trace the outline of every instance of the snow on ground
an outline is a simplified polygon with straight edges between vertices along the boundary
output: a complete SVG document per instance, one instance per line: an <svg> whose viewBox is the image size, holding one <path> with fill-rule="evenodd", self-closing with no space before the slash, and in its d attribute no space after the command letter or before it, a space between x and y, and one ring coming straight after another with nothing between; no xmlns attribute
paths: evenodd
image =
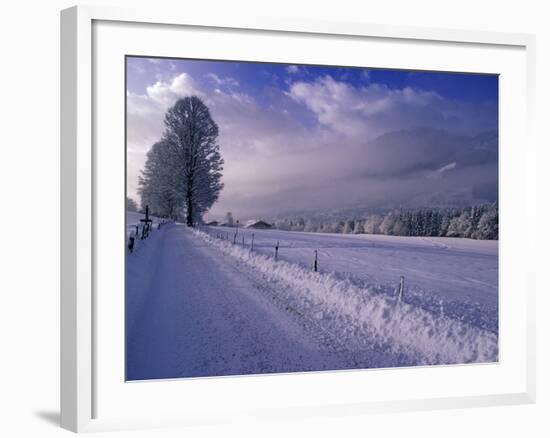
<svg viewBox="0 0 550 438"><path fill-rule="evenodd" d="M126 216L126 227L127 237L131 235L135 235L136 229L136 224L141 232L142 226L143 223L140 220L145 218L145 214L143 213L127 211ZM154 216L150 216L150 218L153 222L153 228L157 228L159 223L163 222L164 220L160 218Z"/></svg>
<svg viewBox="0 0 550 438"><path fill-rule="evenodd" d="M313 262L314 250L318 250L318 264L321 272L332 273L339 278L348 280L359 287L377 286L379 290L393 297L401 276L405 277L405 301L436 313L440 312L498 334L498 241L486 241L457 238L411 237L376 235L327 234L270 230L239 230L237 241L242 243L242 235L248 247L254 232L254 247L257 252L273 256L275 244L279 242L279 259L310 268ZM225 233L232 239L236 228L210 227L205 229L212 235Z"/></svg>
<svg viewBox="0 0 550 438"><path fill-rule="evenodd" d="M142 234L143 226L143 222L140 220L145 218L145 214L137 212L127 211L126 214L126 231L127 243L130 236L137 237L137 238L134 242L134 251L137 251L141 247L145 240L142 241L140 238ZM153 232L158 230L159 224L165 222L165 220L154 216L149 216L152 221L152 228Z"/></svg>
<svg viewBox="0 0 550 438"><path fill-rule="evenodd" d="M128 256L126 313L127 335L127 380L230 375L301 371L342 369L356 366L349 354L323 332L310 326L309 322L275 304L276 297L256 278L238 269L232 259L200 239L194 237L184 225L169 224L146 240L141 251Z"/></svg>
<svg viewBox="0 0 550 438"><path fill-rule="evenodd" d="M265 282L276 285L277 293L284 297L283 301L306 318L320 320L326 328L341 338L347 338L359 347L364 343L391 352L400 358L393 365L406 364L412 365L452 363L487 362L498 360L498 338L495 334L444 315L434 313L388 296L377 284L361 288L347 279L339 278L331 273L321 273L280 259L276 262L273 256L260 254L240 245L233 245L231 241L221 240L203 232L195 232L196 236L201 238L255 271L261 273Z"/></svg>
<svg viewBox="0 0 550 438"><path fill-rule="evenodd" d="M217 227L206 229L210 235L174 223L163 227L144 241L141 251L129 255L127 265L127 378L131 380L359 368L498 361L498 334L425 304L424 295L409 295L401 302L397 302L391 286L369 280L371 276L362 277L331 272L325 257L343 247L343 254L359 255L358 243L365 243L357 236L334 236L255 230L255 251L213 237L223 229ZM449 248L445 240L400 242L373 236L377 239L364 239L367 244L381 245L388 252L408 254L401 262L413 261L415 249L420 257ZM451 248L456 258L462 250L466 259L471 252L491 257L494 250L465 240ZM314 273L304 255L311 254L312 243L319 247L322 272ZM269 248L274 236L280 238L281 258L275 262ZM294 248L293 259L284 251ZM379 271L389 270L381 263ZM441 275L436 268L431 273Z"/></svg>

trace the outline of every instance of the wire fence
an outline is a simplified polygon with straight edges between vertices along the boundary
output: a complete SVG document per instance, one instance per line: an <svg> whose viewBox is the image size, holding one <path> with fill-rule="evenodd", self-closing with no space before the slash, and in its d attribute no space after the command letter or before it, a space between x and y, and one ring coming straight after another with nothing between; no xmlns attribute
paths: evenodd
<svg viewBox="0 0 550 438"><path fill-rule="evenodd" d="M245 232L240 228L236 227L234 231L220 230L214 229L210 226L199 226L198 229L206 233L211 237L228 243L234 245L240 245L243 249L247 248L251 251L255 251L255 232ZM281 246L279 240L274 240L271 242L262 242L262 248L267 249L267 254L271 253L275 261L279 261L280 257ZM395 292L396 302L399 303L403 301L405 290L405 276L400 276ZM318 249L312 249L311 270L317 273L321 271L321 266Z"/></svg>

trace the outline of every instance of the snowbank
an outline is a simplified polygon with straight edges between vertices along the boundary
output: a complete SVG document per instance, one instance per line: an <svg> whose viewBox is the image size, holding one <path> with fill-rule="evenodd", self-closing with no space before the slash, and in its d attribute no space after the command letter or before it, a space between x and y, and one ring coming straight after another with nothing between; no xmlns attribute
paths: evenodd
<svg viewBox="0 0 550 438"><path fill-rule="evenodd" d="M265 282L275 289L289 309L310 320L322 322L322 326L341 339L352 339L368 345L378 345L385 351L407 357L406 363L418 365L493 362L498 360L498 336L494 333L472 326L444 315L438 315L404 302L398 302L380 291L378 286L359 287L346 279L340 279L329 273L316 273L301 266L254 252L249 249L214 238L203 232L192 230L195 236L203 240L262 276Z"/></svg>

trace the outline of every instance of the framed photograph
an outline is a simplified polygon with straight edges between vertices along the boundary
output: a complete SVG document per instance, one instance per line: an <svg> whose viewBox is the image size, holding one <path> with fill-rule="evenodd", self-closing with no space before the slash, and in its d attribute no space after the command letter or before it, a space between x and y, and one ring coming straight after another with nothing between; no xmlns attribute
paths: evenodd
<svg viewBox="0 0 550 438"><path fill-rule="evenodd" d="M84 431L200 424L254 417L260 419L534 402L534 283L529 256L534 234L535 147L532 139L534 38L528 35L270 19L233 22L184 14L78 6L61 12L62 156L61 423L67 430Z"/></svg>

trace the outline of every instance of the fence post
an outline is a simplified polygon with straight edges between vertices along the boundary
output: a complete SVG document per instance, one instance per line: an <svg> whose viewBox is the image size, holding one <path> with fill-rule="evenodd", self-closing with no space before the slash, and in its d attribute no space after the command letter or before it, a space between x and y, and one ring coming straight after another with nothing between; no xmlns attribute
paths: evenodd
<svg viewBox="0 0 550 438"><path fill-rule="evenodd" d="M316 249L314 252L314 262L313 264L314 272L317 272L318 270L318 252Z"/></svg>
<svg viewBox="0 0 550 438"><path fill-rule="evenodd" d="M402 299L404 291L404 276L400 276L400 281L398 297L398 298L399 303Z"/></svg>
<svg viewBox="0 0 550 438"><path fill-rule="evenodd" d="M252 233L251 247L251 251L255 250L254 249L254 233Z"/></svg>
<svg viewBox="0 0 550 438"><path fill-rule="evenodd" d="M277 243L275 247L275 261L279 260L278 259L279 242L280 241L277 241Z"/></svg>

